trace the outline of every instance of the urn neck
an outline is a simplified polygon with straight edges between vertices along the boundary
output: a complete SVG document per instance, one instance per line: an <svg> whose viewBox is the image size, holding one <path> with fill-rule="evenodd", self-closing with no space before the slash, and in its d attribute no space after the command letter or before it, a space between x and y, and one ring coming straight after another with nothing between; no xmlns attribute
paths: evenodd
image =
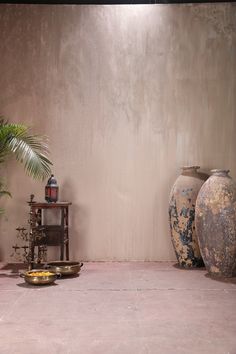
<svg viewBox="0 0 236 354"><path fill-rule="evenodd" d="M182 174L193 174L197 173L197 170L201 167L199 166L183 166L182 169Z"/></svg>
<svg viewBox="0 0 236 354"><path fill-rule="evenodd" d="M231 170L219 169L213 169L212 171L211 169L211 174L214 176L225 177L229 177L229 175L228 175L230 171Z"/></svg>

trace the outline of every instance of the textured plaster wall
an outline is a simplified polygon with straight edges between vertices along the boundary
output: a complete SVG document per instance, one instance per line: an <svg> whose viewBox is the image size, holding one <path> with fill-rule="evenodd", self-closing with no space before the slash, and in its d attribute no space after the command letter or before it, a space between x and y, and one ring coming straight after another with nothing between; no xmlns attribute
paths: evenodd
<svg viewBox="0 0 236 354"><path fill-rule="evenodd" d="M200 164L205 171L214 168L230 168L232 176L236 179L236 4L198 4L193 5L91 6L72 6L0 5L0 112L16 123L23 121L33 126L36 132L50 136L51 156L60 187L60 199L72 201L71 216L71 258L85 260L175 260L169 235L167 210L169 191L183 164ZM32 192L42 201L45 183L35 182L25 176L21 167L12 161L0 172L6 176L13 198L0 201L6 208L5 216L1 217L1 231L0 254L2 260L10 260L11 245L15 242L15 228L26 224L28 210L26 202Z"/></svg>

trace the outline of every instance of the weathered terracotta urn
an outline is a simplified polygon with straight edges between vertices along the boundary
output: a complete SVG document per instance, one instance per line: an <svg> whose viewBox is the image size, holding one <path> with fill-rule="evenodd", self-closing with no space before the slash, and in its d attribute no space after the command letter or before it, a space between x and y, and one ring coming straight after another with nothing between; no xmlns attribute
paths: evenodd
<svg viewBox="0 0 236 354"><path fill-rule="evenodd" d="M203 184L208 177L208 175L198 172L199 166L188 166L182 168L182 173L175 182L170 195L169 210L169 219L171 235L173 245L179 265L186 268L200 267L204 265L199 248L195 228L195 204L198 193Z"/></svg>
<svg viewBox="0 0 236 354"><path fill-rule="evenodd" d="M213 275L228 277L236 276L236 183L228 174L230 170L211 170L212 174L202 187L198 195L196 203L196 229L202 256L207 270Z"/></svg>

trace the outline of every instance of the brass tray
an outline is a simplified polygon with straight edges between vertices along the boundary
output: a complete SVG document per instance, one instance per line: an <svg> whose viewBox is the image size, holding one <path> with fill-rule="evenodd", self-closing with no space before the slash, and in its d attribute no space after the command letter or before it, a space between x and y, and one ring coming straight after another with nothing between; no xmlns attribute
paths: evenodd
<svg viewBox="0 0 236 354"><path fill-rule="evenodd" d="M54 283L54 281L61 275L54 272L52 270L38 269L34 269L21 274L20 273L20 277L24 278L25 282L32 285L48 285ZM33 275L34 273L36 274L40 272L47 272L51 274L47 275Z"/></svg>
<svg viewBox="0 0 236 354"><path fill-rule="evenodd" d="M56 273L60 273L62 275L60 276L65 276L74 275L78 274L80 270L83 265L84 264L80 262L66 261L52 261L54 262L49 262L45 265L45 269Z"/></svg>

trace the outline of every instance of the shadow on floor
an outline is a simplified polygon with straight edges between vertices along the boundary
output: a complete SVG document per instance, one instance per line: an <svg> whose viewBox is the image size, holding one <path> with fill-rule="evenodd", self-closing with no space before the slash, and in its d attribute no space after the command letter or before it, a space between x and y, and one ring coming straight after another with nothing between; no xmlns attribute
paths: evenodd
<svg viewBox="0 0 236 354"><path fill-rule="evenodd" d="M0 278L15 278L19 277L19 273L24 271L27 269L27 265L23 263L10 263L3 265L0 269ZM5 271L7 272L2 272Z"/></svg>
<svg viewBox="0 0 236 354"><path fill-rule="evenodd" d="M0 268L0 270L8 270L12 272L10 273L19 273L20 269L21 270L27 269L27 264L23 263L8 263L4 265Z"/></svg>
<svg viewBox="0 0 236 354"><path fill-rule="evenodd" d="M236 277L229 278L214 276L208 273L204 274L205 277L215 281L226 283L236 284ZM173 265L174 268L185 271L202 271L206 272L206 270L205 266L201 267L187 268L182 267L177 263Z"/></svg>
<svg viewBox="0 0 236 354"><path fill-rule="evenodd" d="M19 276L19 274L17 273L12 274L4 273L2 274L0 274L0 278L18 278Z"/></svg>
<svg viewBox="0 0 236 354"><path fill-rule="evenodd" d="M57 280L61 281L60 280L72 279L77 278L81 275L79 274L75 274L73 275L68 275L62 276L57 279Z"/></svg>
<svg viewBox="0 0 236 354"><path fill-rule="evenodd" d="M177 263L173 265L174 268L185 271L206 271L206 270L205 266L199 267L186 267L186 268L181 266Z"/></svg>
<svg viewBox="0 0 236 354"><path fill-rule="evenodd" d="M215 281L226 283L236 284L236 277L228 278L220 277L211 275L208 273L204 275L206 276L205 277Z"/></svg>
<svg viewBox="0 0 236 354"><path fill-rule="evenodd" d="M15 285L19 286L17 287L32 289L46 288L54 286L58 286L58 284L54 283L53 284L37 285L31 285L27 283L20 283Z"/></svg>

